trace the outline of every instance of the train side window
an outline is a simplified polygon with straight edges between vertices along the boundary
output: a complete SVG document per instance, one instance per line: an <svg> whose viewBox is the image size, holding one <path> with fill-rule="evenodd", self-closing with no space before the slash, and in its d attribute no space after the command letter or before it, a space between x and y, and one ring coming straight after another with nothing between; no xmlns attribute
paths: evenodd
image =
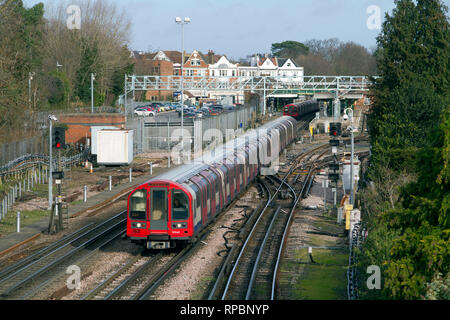
<svg viewBox="0 0 450 320"><path fill-rule="evenodd" d="M129 215L130 219L137 220L146 220L147 200L147 194L146 189L141 189L136 191L131 195L130 200Z"/></svg>
<svg viewBox="0 0 450 320"><path fill-rule="evenodd" d="M206 192L207 200L207 213L209 217L211 214L211 187L208 180L207 181L205 177L206 186L207 194Z"/></svg>
<svg viewBox="0 0 450 320"><path fill-rule="evenodd" d="M183 191L179 190L174 190L172 200L172 220L185 220L189 218L189 200L187 196Z"/></svg>
<svg viewBox="0 0 450 320"><path fill-rule="evenodd" d="M226 187L226 195L227 197L230 196L230 178L231 172L232 171L228 170Z"/></svg>
<svg viewBox="0 0 450 320"><path fill-rule="evenodd" d="M243 184L243 165L239 165L240 171L240 183L242 187Z"/></svg>
<svg viewBox="0 0 450 320"><path fill-rule="evenodd" d="M220 203L219 192L219 178L217 177L215 181L217 182L215 182L216 186L216 207L219 207Z"/></svg>

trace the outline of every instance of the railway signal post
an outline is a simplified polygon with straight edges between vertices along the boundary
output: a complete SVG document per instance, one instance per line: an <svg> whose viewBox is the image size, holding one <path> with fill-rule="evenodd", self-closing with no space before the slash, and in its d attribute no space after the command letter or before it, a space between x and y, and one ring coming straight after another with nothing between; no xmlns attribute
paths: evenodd
<svg viewBox="0 0 450 320"><path fill-rule="evenodd" d="M51 195L51 214L48 231L49 234L54 233L58 233L64 229L63 216L63 208L67 209L62 200L62 182L64 177L64 173L62 168L61 159L61 150L65 148L65 129L61 127L57 127L52 129L50 149L55 148L58 152L57 167L57 171L53 171L52 164L52 158L50 161L49 186L49 198ZM53 178L55 178L55 183L57 186L57 196L55 197L55 201L53 201L52 191L50 188Z"/></svg>

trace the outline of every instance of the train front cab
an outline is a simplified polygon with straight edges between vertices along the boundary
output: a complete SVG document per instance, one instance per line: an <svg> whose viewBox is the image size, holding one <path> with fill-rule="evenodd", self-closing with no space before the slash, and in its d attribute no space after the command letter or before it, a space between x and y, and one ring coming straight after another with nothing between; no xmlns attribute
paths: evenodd
<svg viewBox="0 0 450 320"><path fill-rule="evenodd" d="M129 196L128 203L127 236L134 242L143 243L149 249L167 249L175 246L176 242L187 241L192 237L193 232L192 209L192 195L181 186L173 183L152 183L136 188Z"/></svg>

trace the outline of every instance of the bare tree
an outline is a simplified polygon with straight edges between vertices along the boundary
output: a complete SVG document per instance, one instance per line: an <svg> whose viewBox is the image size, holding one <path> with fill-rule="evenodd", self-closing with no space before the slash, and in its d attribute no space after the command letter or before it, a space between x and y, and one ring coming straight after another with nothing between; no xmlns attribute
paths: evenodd
<svg viewBox="0 0 450 320"><path fill-rule="evenodd" d="M74 86L89 79L91 71L96 73L96 89L106 96L113 86L113 75L116 70L121 69L129 62L123 53L123 49L129 42L131 22L124 11L119 11L114 4L103 0L76 0L74 1L56 1L52 2L46 12L46 17L48 21L46 36L46 57L45 66L46 70L55 70L57 62L62 65L61 70L65 72L71 84L70 95L74 95ZM81 28L70 30L67 26L67 8L74 5L79 6L81 13ZM81 67L83 59L89 50L93 53L88 67L89 71L84 73Z"/></svg>

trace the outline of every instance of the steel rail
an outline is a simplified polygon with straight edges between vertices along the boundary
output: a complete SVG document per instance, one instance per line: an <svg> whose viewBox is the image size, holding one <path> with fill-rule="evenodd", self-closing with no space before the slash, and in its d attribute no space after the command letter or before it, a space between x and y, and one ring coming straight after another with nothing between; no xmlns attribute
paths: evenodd
<svg viewBox="0 0 450 320"><path fill-rule="evenodd" d="M281 209L281 206L278 206L273 216L266 233L262 242L255 261L253 268L248 286L246 295L245 300L249 300L253 287L254 282L255 280L261 257L266 245L268 237L272 231L273 226L276 219Z"/></svg>
<svg viewBox="0 0 450 320"><path fill-rule="evenodd" d="M15 271L11 274L1 280L0 279L0 284L4 283L6 280L27 269L36 264L40 262L45 258L50 256L50 255L54 254L68 246L73 244L77 241L88 235L88 234L96 231L96 229L100 229L101 228L105 225L116 219L126 211L122 211L122 212L97 226L94 228L80 235L74 239L67 243L62 242L60 243L64 245L54 248L51 244L52 249L56 249L49 252L43 256L27 265L24 266L18 270Z"/></svg>
<svg viewBox="0 0 450 320"><path fill-rule="evenodd" d="M286 180L288 179L294 170L297 166L299 161L306 156L311 153L313 153L327 146L327 144L324 144L317 147L307 151L298 156L297 158L286 175L285 175L275 193L271 197L268 189L269 195L269 199L261 212L259 216L242 247L232 269L227 281L224 291L220 300L224 300L228 292L232 279L234 276L236 269L250 239L251 239L253 232L258 224L261 218L280 190L285 183L287 184ZM296 199L296 203L300 199Z"/></svg>
<svg viewBox="0 0 450 320"><path fill-rule="evenodd" d="M105 241L92 250L91 248L87 254L88 255L83 256L79 259L72 263L77 265L81 262L84 261L89 258L93 255L97 253L100 249L105 247L115 240L122 236L124 234L124 230L119 230L114 233L108 237L103 237L99 240ZM23 300L27 299L35 294L43 287L54 280L54 278L61 274L63 272L61 271L54 276L36 286L36 287L19 298L19 300Z"/></svg>
<svg viewBox="0 0 450 320"><path fill-rule="evenodd" d="M36 277L41 275L66 259L71 256L72 256L86 247L91 244L98 240L103 236L107 234L125 222L126 222L126 218L114 224L95 236L81 244L77 246L73 249L67 252L58 258L40 268L17 283L1 294L2 297L6 297L19 288L23 285L31 281ZM52 254L57 252L66 247L87 236L88 234L98 232L98 230L118 217L125 212L121 212L121 213L106 221L94 228L88 231L69 242L52 251L39 259L29 264L14 272L7 277L1 280L0 284L4 282L12 277L20 274L20 273L29 269L34 265L44 260L44 258L48 257ZM120 231L123 233L123 230Z"/></svg>
<svg viewBox="0 0 450 320"><path fill-rule="evenodd" d="M312 173L311 167L305 180L302 184L302 188L295 200L295 201L290 211L289 217L283 234L280 247L278 253L276 263L274 268L272 284L271 295L271 300L274 300L275 291L276 283L277 277L278 279L279 266L281 259L281 258L287 238L287 236L295 209L303 194L309 178L311 177L311 171Z"/></svg>
<svg viewBox="0 0 450 320"><path fill-rule="evenodd" d="M222 296L221 300L224 300L228 292L229 287L232 279L234 276L237 267L249 241L261 218L264 215L265 211L269 205L273 198L271 196L269 188L263 184L262 184L265 188L267 192L268 196L268 200L265 206L262 211L261 211L257 220L254 224L243 245L235 262L232 270L229 276Z"/></svg>
<svg viewBox="0 0 450 320"><path fill-rule="evenodd" d="M20 269L27 264L46 256L52 253L54 249L61 247L64 243L69 242L80 233L84 232L85 230L94 225L94 223L90 223L82 228L66 236L54 243L40 250L10 266L1 270L0 271L0 279L11 273Z"/></svg>

